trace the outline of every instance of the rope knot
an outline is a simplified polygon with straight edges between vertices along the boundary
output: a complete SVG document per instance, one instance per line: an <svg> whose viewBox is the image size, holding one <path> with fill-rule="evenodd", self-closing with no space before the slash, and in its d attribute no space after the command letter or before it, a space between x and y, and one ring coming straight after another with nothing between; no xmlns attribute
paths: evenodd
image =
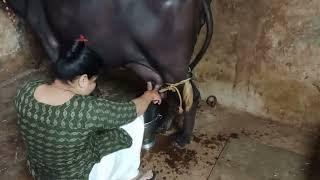
<svg viewBox="0 0 320 180"><path fill-rule="evenodd" d="M180 114L183 113L182 102L182 97L180 92L178 88L179 85L185 84L191 80L191 78L190 78L183 80L177 83L166 83L167 87L163 88L158 91L161 93L165 93L163 92L169 91L176 92L178 94L179 100L179 108L178 110Z"/></svg>

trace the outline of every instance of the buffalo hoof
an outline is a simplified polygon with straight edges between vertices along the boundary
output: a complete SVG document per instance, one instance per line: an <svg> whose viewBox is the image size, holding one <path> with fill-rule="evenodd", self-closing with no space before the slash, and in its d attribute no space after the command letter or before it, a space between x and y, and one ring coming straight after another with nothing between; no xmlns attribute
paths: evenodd
<svg viewBox="0 0 320 180"><path fill-rule="evenodd" d="M184 148L187 144L190 144L191 138L189 137L184 136L186 135L181 134L177 134L175 140L175 145L180 148Z"/></svg>

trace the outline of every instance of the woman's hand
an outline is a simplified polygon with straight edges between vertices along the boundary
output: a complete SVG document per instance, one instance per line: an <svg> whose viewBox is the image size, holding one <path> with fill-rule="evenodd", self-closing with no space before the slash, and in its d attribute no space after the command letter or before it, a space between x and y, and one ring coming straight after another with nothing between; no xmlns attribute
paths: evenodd
<svg viewBox="0 0 320 180"><path fill-rule="evenodd" d="M153 102L155 104L161 104L161 99L160 95L157 90L154 90L150 81L149 83L148 81L147 86L147 91L145 91L143 95L135 99L133 99L134 104L135 103L137 110L137 112L138 116L142 115L147 109L150 103Z"/></svg>
<svg viewBox="0 0 320 180"><path fill-rule="evenodd" d="M161 103L161 97L159 93L157 92L159 91L154 90L151 82L148 82L147 85L147 91L145 91L143 95L144 97L149 99L149 100L155 104L156 104L160 105Z"/></svg>

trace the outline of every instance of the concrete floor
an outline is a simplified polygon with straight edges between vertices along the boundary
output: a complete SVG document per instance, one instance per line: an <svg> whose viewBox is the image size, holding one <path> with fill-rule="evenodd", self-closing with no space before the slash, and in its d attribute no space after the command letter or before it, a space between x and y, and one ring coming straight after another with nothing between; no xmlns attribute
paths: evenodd
<svg viewBox="0 0 320 180"><path fill-rule="evenodd" d="M193 141L186 149L182 150L170 146L166 137L160 136L157 143L162 147L156 147L155 151L147 152L143 160L143 165L147 168L155 169L158 174L157 177L161 179L203 180L207 179L212 180L301 180L320 179L320 174L314 174L318 171L310 172L314 162L310 159L312 155L313 144L317 142L314 134L309 132L305 132L258 118L242 112L237 112L231 109L220 107L213 109L202 103L198 113L196 128Z"/></svg>
<svg viewBox="0 0 320 180"><path fill-rule="evenodd" d="M304 131L272 122L246 113L237 111L219 106L212 108L202 102L199 107L194 135L193 142L184 149L180 149L171 145L170 137L166 135L157 135L157 145L151 150L143 152L143 156L142 165L143 169L152 169L157 173L156 179L199 180L295 180L303 180L320 179L320 175L315 171L317 165L318 153L318 140L316 134ZM13 106L12 101L18 86L27 79L36 79L40 77L45 77L41 73L31 70L12 79L0 83L0 172L0 179L7 180L27 180L31 179L25 167L25 154L23 146L16 127L16 117ZM101 78L100 81L104 83L99 83L104 95L110 94L109 84L104 82L109 78Z"/></svg>

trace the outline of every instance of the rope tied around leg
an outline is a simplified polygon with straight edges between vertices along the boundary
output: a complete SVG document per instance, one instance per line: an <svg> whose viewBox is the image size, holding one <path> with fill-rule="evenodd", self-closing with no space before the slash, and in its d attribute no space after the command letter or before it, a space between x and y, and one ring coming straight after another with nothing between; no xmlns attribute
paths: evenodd
<svg viewBox="0 0 320 180"><path fill-rule="evenodd" d="M180 114L183 113L183 109L182 104L183 102L181 94L178 88L179 85L184 85L182 84L190 83L191 79L192 78L188 78L188 79L183 80L177 83L166 83L167 87L162 88L158 91L161 93L165 93L163 92L169 91L176 92L178 94L179 100L179 112Z"/></svg>

